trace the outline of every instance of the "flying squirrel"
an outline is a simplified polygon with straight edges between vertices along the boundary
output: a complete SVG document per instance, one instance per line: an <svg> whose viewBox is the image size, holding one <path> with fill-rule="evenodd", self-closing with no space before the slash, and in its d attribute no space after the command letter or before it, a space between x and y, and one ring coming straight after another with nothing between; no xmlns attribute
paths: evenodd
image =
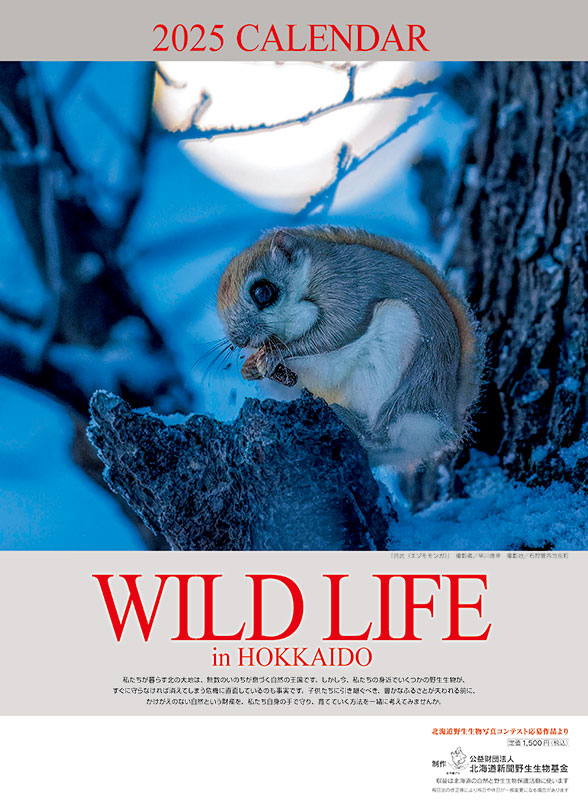
<svg viewBox="0 0 588 800"><path fill-rule="evenodd" d="M470 411L479 394L482 344L471 312L432 265L416 253L395 240L356 229L331 226L308 226L275 230L232 259L221 278L217 298L219 314L232 343L256 350L243 364L242 376L250 381L267 377L291 385L297 381L314 395L323 398L355 433L374 465L387 464L404 473L412 473L422 464L435 462L444 454L456 450L468 431Z"/></svg>

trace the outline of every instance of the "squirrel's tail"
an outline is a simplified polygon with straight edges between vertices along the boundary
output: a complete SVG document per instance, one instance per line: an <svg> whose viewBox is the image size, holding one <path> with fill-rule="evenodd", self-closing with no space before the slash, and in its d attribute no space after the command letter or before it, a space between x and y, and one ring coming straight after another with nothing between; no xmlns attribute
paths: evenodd
<svg viewBox="0 0 588 800"><path fill-rule="evenodd" d="M468 305L463 299L461 302L466 315L469 331L469 335L461 341L461 349L456 402L456 416L460 428L459 433L463 436L467 434L471 427L471 419L480 395L483 379L483 368L484 362L485 340L480 330L479 325Z"/></svg>

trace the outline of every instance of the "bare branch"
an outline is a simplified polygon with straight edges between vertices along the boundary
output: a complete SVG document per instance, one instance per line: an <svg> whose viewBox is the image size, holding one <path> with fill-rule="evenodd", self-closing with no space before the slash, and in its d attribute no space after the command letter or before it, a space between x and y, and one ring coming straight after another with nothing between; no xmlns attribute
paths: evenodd
<svg viewBox="0 0 588 800"><path fill-rule="evenodd" d="M30 319L6 306L1 309L10 312L4 316L0 315L0 359L2 375L48 393L67 408L83 415L87 415L88 399L95 390L102 388L124 393L139 403L149 399L161 408L171 411L179 407L185 410L191 406L185 391L178 381L174 365L163 350L152 348L149 343L117 341L115 330L104 347L96 347L50 342L44 353L39 354L39 334L33 327L36 320Z"/></svg>
<svg viewBox="0 0 588 800"><path fill-rule="evenodd" d="M348 89L346 94L344 98L343 97L343 102L350 103L354 101L355 97L355 83L357 75L357 65L349 65L347 69L348 83Z"/></svg>
<svg viewBox="0 0 588 800"><path fill-rule="evenodd" d="M0 315L3 315L13 322L26 324L33 328L39 328L42 324L42 318L33 316L25 312L15 308L0 297Z"/></svg>
<svg viewBox="0 0 588 800"><path fill-rule="evenodd" d="M9 150L0 151L0 167L4 166L13 167L29 167L44 164L51 160L54 155L53 153L47 153L40 148L36 148L25 153L19 153Z"/></svg>
<svg viewBox="0 0 588 800"><path fill-rule="evenodd" d="M40 164L39 173L39 210L45 257L45 273L51 298L39 333L42 339L38 358L42 360L54 336L58 324L61 294L63 287L60 237L56 217L57 213L55 195L56 170L48 162ZM51 154L53 143L53 129L46 108L44 95L39 82L35 65L23 65L28 78L28 85L32 116L37 136L37 148L42 153Z"/></svg>
<svg viewBox="0 0 588 800"><path fill-rule="evenodd" d="M151 64L145 74L141 85L142 99L142 108L140 120L141 124L140 133L136 138L136 143L134 152L135 160L135 179L132 191L129 195L125 204L124 210L117 228L118 244L121 242L127 229L141 196L142 192L146 161L153 130L153 113L152 109L155 75L155 65Z"/></svg>
<svg viewBox="0 0 588 800"><path fill-rule="evenodd" d="M26 157L31 151L31 147L27 135L19 123L16 117L1 99L0 101L0 121L9 135L15 151L19 156Z"/></svg>
<svg viewBox="0 0 588 800"><path fill-rule="evenodd" d="M353 160L349 144L343 144L338 151L335 174L330 182L316 193L310 197L307 203L298 214L306 216L319 208L325 213L328 212L333 202L338 187L343 178L348 174L350 164Z"/></svg>
<svg viewBox="0 0 588 800"><path fill-rule="evenodd" d="M194 107L191 113L189 122L187 127L196 126L198 122L202 117L205 112L210 106L212 102L212 98L204 89L201 93L199 100Z"/></svg>
<svg viewBox="0 0 588 800"><path fill-rule="evenodd" d="M173 79L165 73L159 62L155 62L155 70L157 74L162 80L166 86L177 89L182 89L186 88L187 84L185 82L177 81Z"/></svg>
<svg viewBox="0 0 588 800"><path fill-rule="evenodd" d="M22 319L10 312L0 316L0 372L51 393L69 407L84 413L92 386L81 386L78 368L83 367L84 376L97 376L100 370L108 369L125 397L134 396L138 405L161 401L167 407L190 408L191 398L186 383L160 333L135 298L116 256L122 231L103 226L80 194L57 191L56 183L66 171L78 174L77 169L68 158L33 68L28 68L28 76L19 63L0 64L0 98L31 142L39 141L39 149L50 153L46 163L32 163L28 169L2 164L5 183L24 234L32 250L37 268L45 283L59 290L59 281L63 282L55 342L39 354L39 332L34 320ZM130 361L127 370L124 351L117 348L119 324L140 328L140 340L129 342L129 349L150 359L144 373L155 376L157 385L138 386ZM143 114L150 120L153 66L145 70ZM147 151L150 124L141 117L143 131L140 146L141 159ZM12 143L9 132L0 123L0 150L7 153ZM14 88L26 80L29 91L27 95L16 97ZM85 267L89 259L96 268L88 271ZM113 358L117 363L116 375L112 372Z"/></svg>
<svg viewBox="0 0 588 800"><path fill-rule="evenodd" d="M19 62L0 63L0 99L3 111L0 120L0 160L3 181L43 282L60 296L42 320L30 317L0 301L0 373L53 397L72 413L76 426L75 460L94 481L103 486L99 461L84 443L82 418L87 416L89 395L100 386L109 385L136 405L154 404L162 413L193 408L193 400L185 378L160 333L132 292L116 253L141 191L143 169L149 143L154 66L145 65L137 124L134 166L137 178L132 193L127 192L122 220L117 228L104 226L87 201L88 190L80 187L83 170L71 159L61 138L59 120L55 120L33 65L25 71ZM28 92L16 92L22 85ZM145 528L138 527L145 539Z"/></svg>
<svg viewBox="0 0 588 800"><path fill-rule="evenodd" d="M187 140L212 140L218 137L244 135L286 128L298 125L304 125L316 119L343 108L370 104L387 100L403 98L409 99L425 94L431 94L439 91L444 84L444 79L440 78L429 82L416 81L403 87L393 87L383 92L366 97L355 98L354 91L355 72L350 77L350 84L345 96L342 100L319 109L308 112L300 116L273 123L262 123L255 125L239 127L230 126L218 128L202 128L196 127L185 131L179 130L168 134L182 141Z"/></svg>
<svg viewBox="0 0 588 800"><path fill-rule="evenodd" d="M348 171L355 169L359 166L364 163L376 153L393 141L421 122L440 101L441 97L437 94L430 99L426 104L422 106L415 112L407 117L406 120L387 137L375 146L362 157L354 159Z"/></svg>
<svg viewBox="0 0 588 800"><path fill-rule="evenodd" d="M323 212L328 211L333 201L338 186L345 177L357 169L383 148L415 126L429 114L432 109L440 100L440 95L436 94L415 112L407 117L405 121L361 157L351 156L348 144L342 145L338 153L335 174L331 181L316 193L310 197L307 203L298 213L297 217L305 217L320 208Z"/></svg>

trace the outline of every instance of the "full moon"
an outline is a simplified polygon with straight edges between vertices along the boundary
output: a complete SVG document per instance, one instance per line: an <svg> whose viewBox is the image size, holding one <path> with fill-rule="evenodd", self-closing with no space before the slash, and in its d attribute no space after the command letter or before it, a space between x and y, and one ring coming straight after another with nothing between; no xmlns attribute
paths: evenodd
<svg viewBox="0 0 588 800"><path fill-rule="evenodd" d="M354 155L361 156L382 140L404 120L417 101L405 98L363 103L341 108L307 122L273 130L195 140L188 139L193 116L203 94L207 99L196 120L201 129L245 127L291 120L340 102L349 89L348 63L328 62L172 62L160 63L168 82L158 77L155 98L155 110L162 124L169 130L187 132L182 146L189 157L207 174L260 206L294 213L317 191L333 177L337 152L343 143L349 145ZM393 87L405 85L415 79L417 69L421 80L434 77L434 65L412 62L356 62L355 98L369 98ZM343 206L352 204L377 190L382 181L390 178L393 162L384 174L371 172L368 180L345 180L345 190L339 193ZM399 139L395 144L395 162L401 164L411 140Z"/></svg>

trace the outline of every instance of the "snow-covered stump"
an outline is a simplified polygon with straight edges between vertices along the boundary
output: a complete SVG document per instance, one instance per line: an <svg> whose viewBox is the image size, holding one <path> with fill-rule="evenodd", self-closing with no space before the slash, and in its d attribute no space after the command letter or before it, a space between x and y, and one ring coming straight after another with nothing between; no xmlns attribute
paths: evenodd
<svg viewBox="0 0 588 800"><path fill-rule="evenodd" d="M174 550L347 550L386 549L390 526L398 519L393 508L382 509L379 490L368 465L367 457L353 434L322 401L307 395L291 403L247 399L235 421L227 424L194 413L175 425L150 412L133 410L125 400L101 390L92 396L88 434L106 468L103 476L112 490L123 496L151 530L165 536Z"/></svg>

